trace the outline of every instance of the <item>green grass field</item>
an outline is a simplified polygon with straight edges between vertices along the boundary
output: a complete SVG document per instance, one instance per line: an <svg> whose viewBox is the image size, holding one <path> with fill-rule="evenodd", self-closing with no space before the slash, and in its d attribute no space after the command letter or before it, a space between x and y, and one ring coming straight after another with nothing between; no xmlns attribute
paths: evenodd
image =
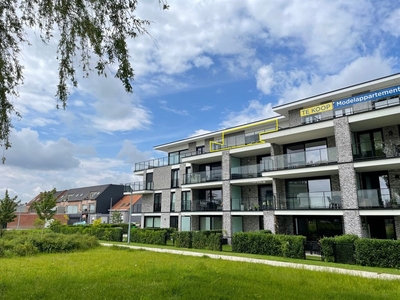
<svg viewBox="0 0 400 300"><path fill-rule="evenodd" d="M64 254L44 254L32 257L5 258L0 260L0 299L170 299L341 299L397 299L400 294L400 281L388 281L356 277L345 275L275 267L253 264L210 259L206 256L199 258L137 250L121 250L117 248L101 247L89 251Z"/></svg>

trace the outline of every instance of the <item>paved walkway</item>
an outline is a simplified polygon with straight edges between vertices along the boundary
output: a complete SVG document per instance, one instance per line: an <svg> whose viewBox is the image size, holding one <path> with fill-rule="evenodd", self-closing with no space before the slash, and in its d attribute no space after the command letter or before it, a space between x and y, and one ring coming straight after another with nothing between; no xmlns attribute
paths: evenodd
<svg viewBox="0 0 400 300"><path fill-rule="evenodd" d="M337 273L369 278L381 279L386 280L400 280L400 275L373 272L367 271L351 270L339 268L294 263L283 262L268 260L242 257L225 255L205 253L171 249L157 248L138 246L118 244L116 246L145 250L149 251L167 253L183 255L192 256L198 257L207 256L214 259L221 259L233 261L245 262L262 264L279 267L288 267L307 270L319 271ZM100 245L107 246L113 246L116 244L102 243Z"/></svg>

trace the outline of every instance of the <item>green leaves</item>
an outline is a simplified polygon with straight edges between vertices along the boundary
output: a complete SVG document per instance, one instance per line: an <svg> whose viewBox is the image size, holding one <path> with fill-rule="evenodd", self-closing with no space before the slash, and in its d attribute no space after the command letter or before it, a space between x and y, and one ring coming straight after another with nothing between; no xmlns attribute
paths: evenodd
<svg viewBox="0 0 400 300"><path fill-rule="evenodd" d="M3 226L10 222L12 222L16 217L15 211L18 204L16 200L18 196L16 196L12 198L9 197L8 190L6 190L4 199L0 199L0 237L2 233Z"/></svg>
<svg viewBox="0 0 400 300"><path fill-rule="evenodd" d="M54 188L53 190L46 192L41 192L38 199L33 203L33 207L38 215L39 219L46 221L52 219L56 212L56 199L54 195L56 191Z"/></svg>

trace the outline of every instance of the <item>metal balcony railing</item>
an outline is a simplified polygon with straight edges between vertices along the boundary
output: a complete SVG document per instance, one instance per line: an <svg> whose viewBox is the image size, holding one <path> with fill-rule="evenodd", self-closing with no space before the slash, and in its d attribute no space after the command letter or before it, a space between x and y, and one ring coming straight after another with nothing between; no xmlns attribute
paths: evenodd
<svg viewBox="0 0 400 300"><path fill-rule="evenodd" d="M145 182L137 182L129 183L124 185L124 192L129 193L135 191L141 191L150 190L154 190L154 184L155 183L147 181L149 182L143 181Z"/></svg>
<svg viewBox="0 0 400 300"><path fill-rule="evenodd" d="M222 201L221 199L209 200L205 199L199 200L200 199L196 200L193 200L192 211L222 211Z"/></svg>
<svg viewBox="0 0 400 300"><path fill-rule="evenodd" d="M304 151L281 155L272 156L264 159L262 167L263 172L272 171L286 169L307 167L335 163L337 162L337 147L329 147L331 148L320 149L314 150Z"/></svg>
<svg viewBox="0 0 400 300"><path fill-rule="evenodd" d="M358 200L358 204L360 209L395 209L400 207L400 189L363 189L357 191Z"/></svg>
<svg viewBox="0 0 400 300"><path fill-rule="evenodd" d="M269 197L262 199L257 198L259 197L250 197L248 198L232 198L231 201L231 210L234 211L252 211L273 210L274 208L274 197Z"/></svg>
<svg viewBox="0 0 400 300"><path fill-rule="evenodd" d="M400 155L400 140L389 140L384 142L380 141L369 141L360 143L356 143L352 145L353 156L354 160L371 159L375 158L376 159L382 158L399 157Z"/></svg>
<svg viewBox="0 0 400 300"><path fill-rule="evenodd" d="M217 181L222 180L222 170L214 170L210 171L207 171L197 172L186 174L184 176L184 184L194 184L208 182L213 181Z"/></svg>

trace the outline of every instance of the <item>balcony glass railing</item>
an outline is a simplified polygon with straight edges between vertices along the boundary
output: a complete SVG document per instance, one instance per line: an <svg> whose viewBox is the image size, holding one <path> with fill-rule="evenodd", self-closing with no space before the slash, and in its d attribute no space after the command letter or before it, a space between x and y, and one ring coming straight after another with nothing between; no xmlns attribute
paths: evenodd
<svg viewBox="0 0 400 300"><path fill-rule="evenodd" d="M149 169L161 167L169 165L169 159L168 157L164 157L164 158L155 159L142 162L135 163L135 171L141 171Z"/></svg>
<svg viewBox="0 0 400 300"><path fill-rule="evenodd" d="M252 165L233 167L231 169L231 179L251 178L260 177L261 177L261 172L263 168L263 165L255 164L256 165Z"/></svg>
<svg viewBox="0 0 400 300"><path fill-rule="evenodd" d="M222 200L220 199L216 199L212 200L193 200L192 211L222 211Z"/></svg>
<svg viewBox="0 0 400 300"><path fill-rule="evenodd" d="M129 193L129 192L147 190L153 190L154 188L154 183L152 182L132 182L134 183L125 184L124 187L124 192Z"/></svg>
<svg viewBox="0 0 400 300"><path fill-rule="evenodd" d="M323 192L317 192L305 193L291 194L284 196L281 195L276 197L276 209L289 209L287 210L298 209L304 210L311 209L341 209L342 205L341 196L341 192L337 191L327 191Z"/></svg>
<svg viewBox="0 0 400 300"><path fill-rule="evenodd" d="M270 171L286 169L307 167L312 166L319 166L319 165L335 163L337 162L337 147L332 147L330 148L312 150L292 153L290 154L278 155L265 158L262 167L262 171L266 172Z"/></svg>
<svg viewBox="0 0 400 300"><path fill-rule="evenodd" d="M251 197L247 198L232 198L231 201L231 210L234 211L252 211L269 210L273 210L274 208L274 197L270 197L265 199L260 199L257 197Z"/></svg>
<svg viewBox="0 0 400 300"><path fill-rule="evenodd" d="M222 172L219 168L219 170L206 171L190 173L184 175L184 184L194 184L207 182L214 181L218 181L222 180Z"/></svg>
<svg viewBox="0 0 400 300"><path fill-rule="evenodd" d="M386 142L378 141L370 141L361 143L357 143L352 145L353 156L354 160L358 160L375 158L377 159L386 157L387 158L400 156L400 142L398 143L390 140Z"/></svg>
<svg viewBox="0 0 400 300"><path fill-rule="evenodd" d="M399 208L400 204L400 189L365 189L361 190L358 190L358 204L360 209L382 209L380 208L388 209Z"/></svg>

